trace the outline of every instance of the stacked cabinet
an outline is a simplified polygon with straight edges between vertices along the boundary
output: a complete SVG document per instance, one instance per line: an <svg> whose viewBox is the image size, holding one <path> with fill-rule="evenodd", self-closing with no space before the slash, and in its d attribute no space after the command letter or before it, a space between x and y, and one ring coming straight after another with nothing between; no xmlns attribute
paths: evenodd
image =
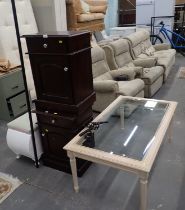
<svg viewBox="0 0 185 210"><path fill-rule="evenodd" d="M28 48L28 52L30 59L35 85L37 96L37 100L35 100L36 110L44 151L43 160L45 165L67 172L71 172L69 160L66 153L62 148L92 120L92 106L95 99L95 94L93 88L90 36L90 32L57 32L44 34L26 35L26 39ZM78 160L77 162L78 172L78 176L82 175L89 165L87 161Z"/></svg>

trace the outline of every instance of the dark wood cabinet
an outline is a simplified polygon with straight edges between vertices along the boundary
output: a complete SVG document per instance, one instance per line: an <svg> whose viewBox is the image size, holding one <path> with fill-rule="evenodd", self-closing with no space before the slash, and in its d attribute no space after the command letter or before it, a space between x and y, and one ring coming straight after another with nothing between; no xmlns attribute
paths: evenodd
<svg viewBox="0 0 185 210"><path fill-rule="evenodd" d="M92 74L91 50L90 43L90 34L87 32L73 32L69 32L64 34L58 33L54 35L41 35L39 34L34 36L32 35L26 36L28 48L33 74L37 95L38 98L42 100L48 100L62 103L67 104L78 104L91 94L93 93Z"/></svg>
<svg viewBox="0 0 185 210"><path fill-rule="evenodd" d="M90 32L55 32L53 33L30 35L25 36L26 38L28 49L35 85L37 96L37 100L35 100L36 110L44 151L43 160L44 164L51 167L67 172L71 172L70 167L69 160L66 153L63 149L64 146L92 120L92 105L95 100L95 94L93 89L92 68L91 54L90 37ZM77 164L78 168L79 176L81 176L90 163L86 161L78 160Z"/></svg>

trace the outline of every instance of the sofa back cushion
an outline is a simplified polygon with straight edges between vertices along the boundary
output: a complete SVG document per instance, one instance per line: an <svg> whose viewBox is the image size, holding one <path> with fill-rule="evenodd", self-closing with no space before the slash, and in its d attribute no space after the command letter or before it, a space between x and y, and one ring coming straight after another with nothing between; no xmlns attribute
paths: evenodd
<svg viewBox="0 0 185 210"><path fill-rule="evenodd" d="M77 22L79 22L80 23L93 21L100 20L104 19L105 15L102 13L89 13L87 14L83 14L77 15Z"/></svg>
<svg viewBox="0 0 185 210"><path fill-rule="evenodd" d="M151 49L153 48L151 43L150 40L150 36L149 32L145 30L140 30L142 31L137 31L137 32L130 35L125 38L128 40L129 40L130 48L131 46L132 54L133 58L137 58L140 54L144 53L149 49L153 50Z"/></svg>
<svg viewBox="0 0 185 210"><path fill-rule="evenodd" d="M89 3L88 5L85 1L81 0L80 1L82 9L82 13L86 13L85 14L90 12L90 8Z"/></svg>
<svg viewBox="0 0 185 210"><path fill-rule="evenodd" d="M112 77L109 72L110 70L107 64L104 50L97 45L95 46L93 46L91 50L92 58L92 67L93 79L98 80L112 80Z"/></svg>
<svg viewBox="0 0 185 210"><path fill-rule="evenodd" d="M118 68L120 68L126 65L131 62L132 62L132 58L129 50L129 45L127 40L124 39L120 39L115 41L109 43L109 44L112 48L114 52L114 56L116 64L117 64Z"/></svg>

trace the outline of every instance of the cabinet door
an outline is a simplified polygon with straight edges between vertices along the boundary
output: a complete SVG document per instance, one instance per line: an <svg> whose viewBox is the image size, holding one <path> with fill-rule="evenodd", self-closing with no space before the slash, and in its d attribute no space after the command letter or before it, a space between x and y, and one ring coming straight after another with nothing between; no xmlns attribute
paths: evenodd
<svg viewBox="0 0 185 210"><path fill-rule="evenodd" d="M70 75L70 70L69 66L68 57L67 56L59 55L37 54L38 55L33 54L31 56L30 54L30 59L35 83L37 94L38 99L51 100L57 102L59 102L71 104L72 102L72 91Z"/></svg>
<svg viewBox="0 0 185 210"><path fill-rule="evenodd" d="M43 125L40 125L42 140L43 147L45 155L46 155L52 158L56 158L61 159L59 158L66 159L67 159L67 154L65 150L63 150L63 147L79 132L72 132L69 130L64 130L60 128L52 126L45 125L41 124Z"/></svg>

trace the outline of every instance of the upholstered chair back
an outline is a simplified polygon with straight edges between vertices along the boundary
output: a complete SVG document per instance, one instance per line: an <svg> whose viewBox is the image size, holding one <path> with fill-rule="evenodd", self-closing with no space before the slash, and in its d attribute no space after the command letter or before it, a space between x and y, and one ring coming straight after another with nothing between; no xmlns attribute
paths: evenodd
<svg viewBox="0 0 185 210"><path fill-rule="evenodd" d="M113 79L110 73L110 70L107 64L106 59L105 53L103 49L97 45L93 47L92 48L91 52L92 56L92 65L93 79L96 81L101 80L111 80Z"/></svg>
<svg viewBox="0 0 185 210"><path fill-rule="evenodd" d="M12 9L10 0L0 0L0 58L4 58L10 60L11 64L12 63L20 65L20 61L18 47L16 38L16 34L13 17ZM31 4L29 0L15 0L18 19L19 24L20 32L21 35L26 34L30 34L37 33L38 31ZM26 42L24 38L21 38L21 41L23 50L25 66L28 87L30 91L32 98L36 98L35 93L33 78L28 55L24 55L27 51L27 49Z"/></svg>
<svg viewBox="0 0 185 210"><path fill-rule="evenodd" d="M141 55L139 54L142 54L146 52L148 50L152 52L153 51L155 51L150 41L150 34L149 32L145 30L140 30L142 31L138 31L135 33L131 34L124 39L126 39L128 40L130 45L131 51L131 53L133 57L133 59L135 59Z"/></svg>
<svg viewBox="0 0 185 210"><path fill-rule="evenodd" d="M126 65L131 62L132 62L132 58L130 54L128 41L123 39L119 39L119 40L114 41L109 44L112 48L114 52L114 56L116 64L117 64L117 68L120 68Z"/></svg>
<svg viewBox="0 0 185 210"><path fill-rule="evenodd" d="M134 66L132 62L133 60L131 55L130 52L129 44L127 40L123 39L119 39L119 40L109 42L105 44L101 45L101 46L104 50L106 55L107 61L108 64L110 69L113 70L124 67L125 66Z"/></svg>

